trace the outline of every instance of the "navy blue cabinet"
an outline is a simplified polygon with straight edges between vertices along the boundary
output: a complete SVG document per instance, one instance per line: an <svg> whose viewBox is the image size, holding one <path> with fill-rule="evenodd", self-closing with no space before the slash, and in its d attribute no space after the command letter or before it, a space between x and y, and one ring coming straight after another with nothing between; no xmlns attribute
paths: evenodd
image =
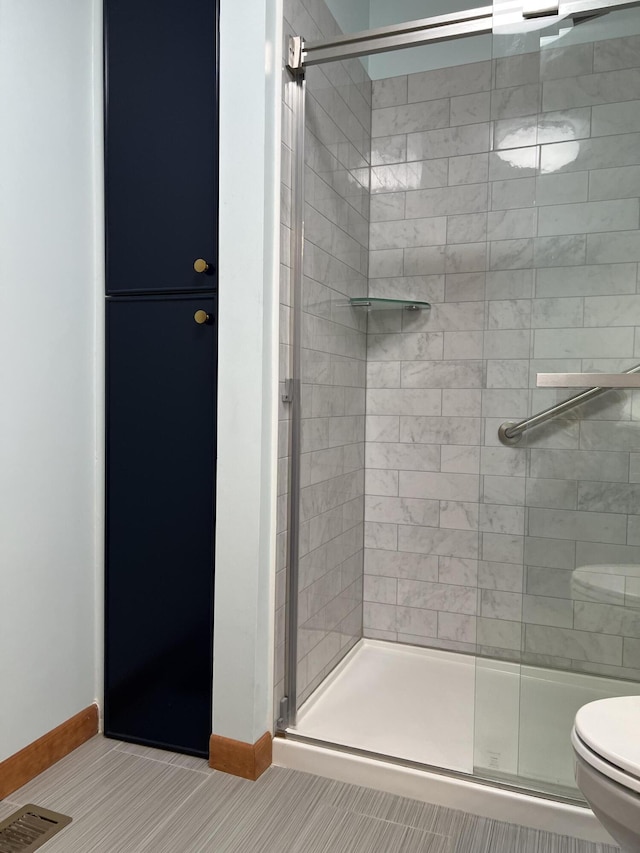
<svg viewBox="0 0 640 853"><path fill-rule="evenodd" d="M217 6L214 0L105 0L106 255L107 377L105 692L105 735L206 757L211 727L213 587L214 571L217 313Z"/></svg>

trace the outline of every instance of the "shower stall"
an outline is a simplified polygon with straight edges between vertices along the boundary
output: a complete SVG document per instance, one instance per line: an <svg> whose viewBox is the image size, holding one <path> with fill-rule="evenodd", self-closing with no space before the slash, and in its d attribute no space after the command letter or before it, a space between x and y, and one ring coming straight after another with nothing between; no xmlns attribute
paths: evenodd
<svg viewBox="0 0 640 853"><path fill-rule="evenodd" d="M459 0L456 11L415 21L415 10L437 4L370 2L360 19L345 1L286 0L285 29L288 69L283 94L280 492L275 713L280 734L290 738L577 802L569 733L577 709L593 699L640 693L640 378L640 57L640 4L615 0L503 1L479 9Z"/></svg>

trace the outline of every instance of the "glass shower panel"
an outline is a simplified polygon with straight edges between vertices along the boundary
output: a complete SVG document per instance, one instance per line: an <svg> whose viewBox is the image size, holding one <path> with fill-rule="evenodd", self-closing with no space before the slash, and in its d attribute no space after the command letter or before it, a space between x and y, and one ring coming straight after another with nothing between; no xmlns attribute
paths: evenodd
<svg viewBox="0 0 640 853"><path fill-rule="evenodd" d="M490 167L491 207L489 214L490 268L487 285L486 394L484 502L489 460L499 459L503 481L503 543L500 593L481 591L479 636L490 618L492 635L500 638L505 670L497 675L489 660L478 664L476 739L477 772L507 777L535 788L576 797L569 735L575 713L584 703L607 696L637 694L640 677L640 492L637 484L640 447L638 391L616 388L526 431L517 442L505 447L497 436L502 423L524 421L585 389L539 387L539 373L621 373L638 365L640 217L640 10L632 9L579 22L569 18L545 27L540 21L519 31L507 25L494 34L495 89L492 94L493 144ZM503 760L499 748L480 750L496 700L488 688L491 683L504 685L500 713L508 717L502 747L510 761ZM502 409L490 411L493 387L501 388ZM492 655L479 638L479 652Z"/></svg>
<svg viewBox="0 0 640 853"><path fill-rule="evenodd" d="M304 180L305 234L300 341L301 414L300 501L297 654L297 707L301 705L362 636L365 388L366 368L366 313L348 308L348 298L367 296L371 82L357 59L308 69L306 87L305 168Z"/></svg>

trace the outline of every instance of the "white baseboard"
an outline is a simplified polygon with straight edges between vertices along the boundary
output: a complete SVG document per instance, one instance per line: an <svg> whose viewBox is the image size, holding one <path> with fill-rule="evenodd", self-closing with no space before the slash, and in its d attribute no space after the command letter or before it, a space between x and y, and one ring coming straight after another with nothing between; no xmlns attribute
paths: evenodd
<svg viewBox="0 0 640 853"><path fill-rule="evenodd" d="M485 785L336 750L276 737L273 742L273 764L280 766L449 808L462 810L480 816L574 837L597 843L615 844L589 809Z"/></svg>

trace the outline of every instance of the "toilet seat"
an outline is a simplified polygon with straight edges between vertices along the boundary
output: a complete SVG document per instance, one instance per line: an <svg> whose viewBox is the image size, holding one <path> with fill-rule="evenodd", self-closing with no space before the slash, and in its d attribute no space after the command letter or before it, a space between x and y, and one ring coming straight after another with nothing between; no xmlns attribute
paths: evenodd
<svg viewBox="0 0 640 853"><path fill-rule="evenodd" d="M578 711L572 733L572 743L577 754L595 769L619 784L640 794L640 696L632 696L600 700L586 705Z"/></svg>

